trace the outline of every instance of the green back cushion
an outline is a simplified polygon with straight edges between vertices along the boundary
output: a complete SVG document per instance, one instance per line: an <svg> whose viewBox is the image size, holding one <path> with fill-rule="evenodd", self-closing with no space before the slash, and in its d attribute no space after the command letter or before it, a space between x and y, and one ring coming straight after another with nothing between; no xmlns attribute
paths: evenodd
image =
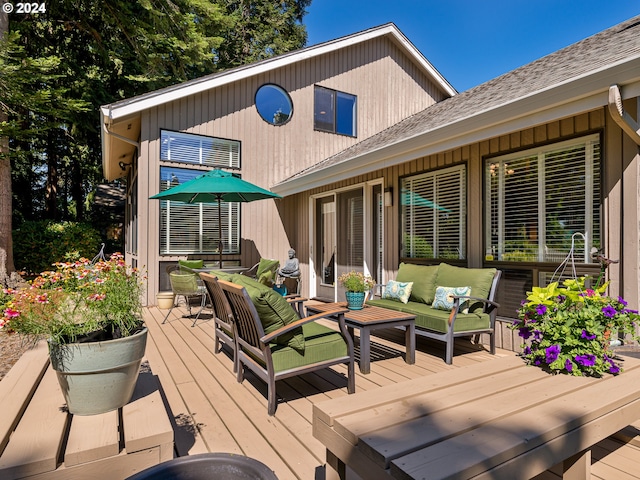
<svg viewBox="0 0 640 480"><path fill-rule="evenodd" d="M266 259L262 258L259 262L256 273L256 277L259 282L265 285L269 286L272 284L275 277L275 274L279 266L279 261L277 260Z"/></svg>
<svg viewBox="0 0 640 480"><path fill-rule="evenodd" d="M242 286L246 289L253 303L260 318L265 334L268 334L299 319L296 313L286 299L272 289L249 277L238 274L233 274L231 281ZM302 353L305 348L305 341L301 327L276 338L275 343L281 345L288 346Z"/></svg>
<svg viewBox="0 0 640 480"><path fill-rule="evenodd" d="M198 269L203 268L203 265L204 261L202 260L179 260L179 266L183 266L192 269Z"/></svg>
<svg viewBox="0 0 640 480"><path fill-rule="evenodd" d="M401 263L396 277L396 281L401 282L413 282L413 284L409 300L429 304L433 302L436 286L435 279L440 266L431 264L430 266Z"/></svg>
<svg viewBox="0 0 640 480"><path fill-rule="evenodd" d="M471 296L488 299L493 279L496 272L496 268L466 268L453 266L443 263L439 265L436 281L437 286L456 287L462 287L467 286L471 287Z"/></svg>

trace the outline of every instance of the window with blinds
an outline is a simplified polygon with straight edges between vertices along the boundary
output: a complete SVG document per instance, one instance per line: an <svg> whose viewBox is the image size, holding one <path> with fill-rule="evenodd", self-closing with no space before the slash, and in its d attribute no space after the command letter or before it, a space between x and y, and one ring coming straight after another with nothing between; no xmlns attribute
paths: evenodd
<svg viewBox="0 0 640 480"><path fill-rule="evenodd" d="M218 211L217 204L208 204L204 203L190 204L180 202L161 200L160 205L160 254L212 254L218 252ZM240 252L240 205L236 202L222 202L221 207L223 254L235 254ZM172 186L188 181L203 173L199 170L183 169L172 167L161 166L160 170L161 180L160 192L166 190Z"/></svg>
<svg viewBox="0 0 640 480"><path fill-rule="evenodd" d="M162 130L161 133L161 160L168 161L202 165L214 167L231 167L240 168L240 142L235 140L230 140L193 134Z"/></svg>
<svg viewBox="0 0 640 480"><path fill-rule="evenodd" d="M486 194L485 230L487 255L492 255L496 260L518 262L545 262L560 263L568 255L574 240L574 257L576 262L591 263L590 252L592 247L600 248L600 144L598 134L587 137L560 143L537 149L487 160L485 168ZM585 234L586 242L580 237L572 235L577 232Z"/></svg>
<svg viewBox="0 0 640 480"><path fill-rule="evenodd" d="M402 225L402 249L401 256L407 258L450 259L466 259L466 165L460 165L401 179L400 194Z"/></svg>

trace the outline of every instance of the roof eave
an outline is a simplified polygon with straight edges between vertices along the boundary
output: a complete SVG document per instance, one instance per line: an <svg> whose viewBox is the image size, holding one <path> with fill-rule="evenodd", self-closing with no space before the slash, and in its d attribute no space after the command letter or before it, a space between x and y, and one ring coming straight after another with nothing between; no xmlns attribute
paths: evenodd
<svg viewBox="0 0 640 480"><path fill-rule="evenodd" d="M184 98L199 93L286 66L383 36L388 35L419 65L432 77L434 81L446 94L452 96L458 93L398 29L395 25L390 23L336 40L305 48L251 65L215 75L204 81L188 82L155 92L101 107L102 115L114 121L124 117L139 113L150 108Z"/></svg>
<svg viewBox="0 0 640 480"><path fill-rule="evenodd" d="M615 65L611 65L564 83L558 84L493 108L399 141L351 158L326 168L301 175L272 186L271 190L283 196L296 194L360 175L459 147L570 116L606 105L608 101L608 87L615 82L623 87L623 99L640 96L640 56Z"/></svg>

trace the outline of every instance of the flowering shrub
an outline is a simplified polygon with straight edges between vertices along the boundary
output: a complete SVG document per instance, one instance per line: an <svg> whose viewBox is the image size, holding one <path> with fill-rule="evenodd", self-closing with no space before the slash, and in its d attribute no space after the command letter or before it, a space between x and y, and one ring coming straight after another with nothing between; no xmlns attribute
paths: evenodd
<svg viewBox="0 0 640 480"><path fill-rule="evenodd" d="M369 276L365 276L362 272L357 272L352 270L339 276L338 281L344 286L347 291L354 292L364 292L369 290L373 287L375 283L373 279Z"/></svg>
<svg viewBox="0 0 640 480"><path fill-rule="evenodd" d="M527 363L543 367L554 373L566 373L579 376L600 376L604 373L618 374L621 370L610 348L611 335L635 335L634 327L640 318L638 312L627 308L627 302L621 297L613 298L605 295L608 283L594 289L585 288L585 276L578 279L567 280L563 283L564 287L559 287L557 281L545 287L533 287L518 312L518 319L512 326L525 341L522 346L524 350L522 355Z"/></svg>
<svg viewBox="0 0 640 480"><path fill-rule="evenodd" d="M3 315L0 319L0 327L30 336L34 339L47 338L54 343L74 342L80 338L93 334L99 339L126 337L134 333L141 325L141 301L142 285L138 271L127 266L122 255L117 253L108 260L101 260L94 264L84 258L74 262L62 262L54 264L57 270L44 272L30 283L29 287L17 290L4 290L0 299Z"/></svg>

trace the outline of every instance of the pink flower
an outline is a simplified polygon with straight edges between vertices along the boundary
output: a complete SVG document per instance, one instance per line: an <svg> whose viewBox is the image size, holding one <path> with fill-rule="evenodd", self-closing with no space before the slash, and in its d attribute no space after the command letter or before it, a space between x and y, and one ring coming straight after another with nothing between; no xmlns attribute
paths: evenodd
<svg viewBox="0 0 640 480"><path fill-rule="evenodd" d="M6 308L4 312L5 317L10 318L15 318L19 316L20 316L20 312L10 308Z"/></svg>

